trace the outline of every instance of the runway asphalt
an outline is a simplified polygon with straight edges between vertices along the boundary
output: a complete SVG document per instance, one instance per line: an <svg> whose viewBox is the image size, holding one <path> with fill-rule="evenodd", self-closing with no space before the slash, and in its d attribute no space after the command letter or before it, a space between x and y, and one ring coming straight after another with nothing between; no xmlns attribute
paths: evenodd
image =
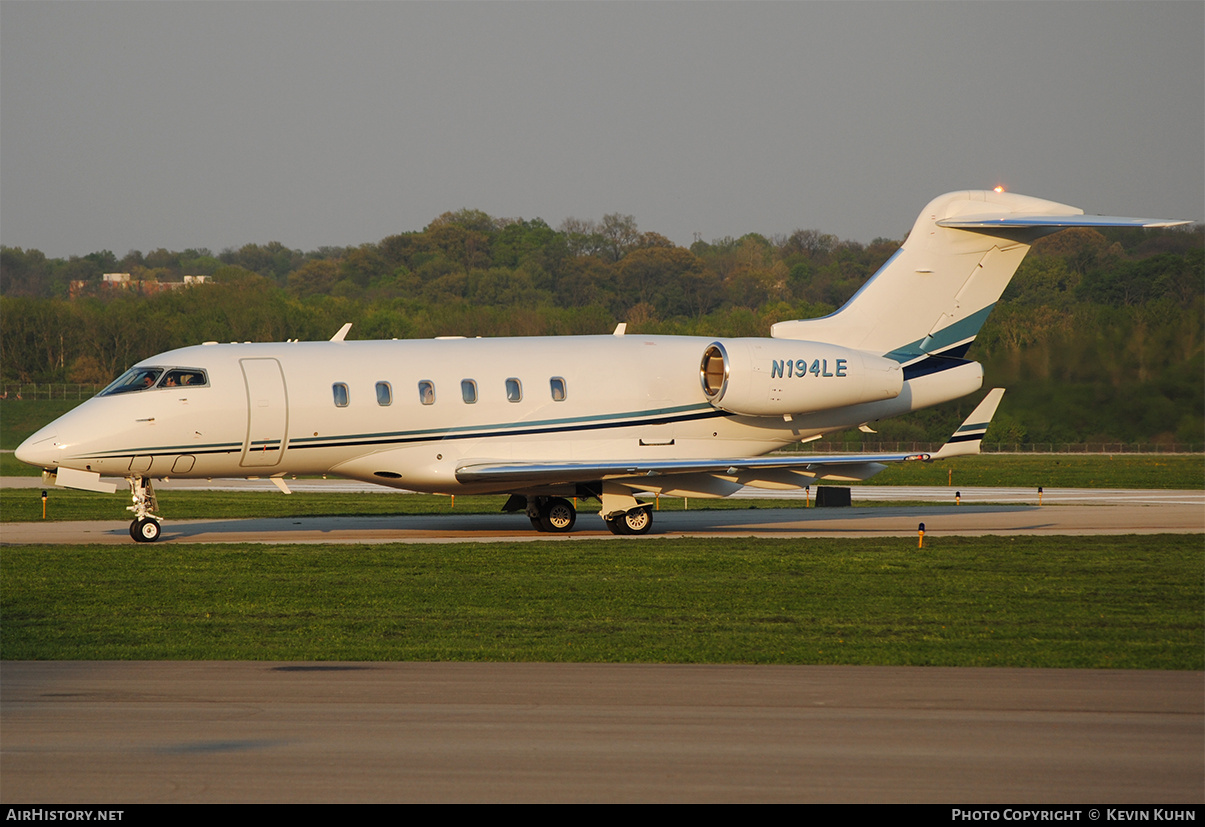
<svg viewBox="0 0 1205 827"><path fill-rule="evenodd" d="M0 798L6 805L255 802L923 802L965 805L1201 805L1205 799L1205 701L1201 673L1173 672L866 667L453 663L4 662L1 705Z"/></svg>

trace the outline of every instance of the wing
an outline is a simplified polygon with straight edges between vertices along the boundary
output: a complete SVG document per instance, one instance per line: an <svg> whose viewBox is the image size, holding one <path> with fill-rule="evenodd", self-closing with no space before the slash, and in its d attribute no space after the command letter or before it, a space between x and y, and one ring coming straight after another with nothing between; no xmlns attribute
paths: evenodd
<svg viewBox="0 0 1205 827"><path fill-rule="evenodd" d="M980 444L1003 394L1003 389L993 389L939 451L933 453L851 454L705 459L635 460L576 462L531 462L467 460L457 468L456 475L460 482L512 483L516 488L610 481L637 490L654 491L671 495L685 493L695 496L723 496L745 486L768 488L803 488L821 479L847 481L867 479L891 463L933 460L979 453Z"/></svg>

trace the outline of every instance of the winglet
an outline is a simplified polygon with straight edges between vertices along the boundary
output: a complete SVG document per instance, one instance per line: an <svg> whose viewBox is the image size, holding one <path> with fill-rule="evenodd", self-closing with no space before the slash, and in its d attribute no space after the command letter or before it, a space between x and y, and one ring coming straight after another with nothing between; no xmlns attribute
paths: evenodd
<svg viewBox="0 0 1205 827"><path fill-rule="evenodd" d="M343 325L337 333L329 340L333 342L340 342L344 341L347 334L352 327L352 323L348 322Z"/></svg>
<svg viewBox="0 0 1205 827"><path fill-rule="evenodd" d="M939 450L931 455L931 459L943 459L956 456L979 454L980 445L994 415L1004 392L1004 388L996 388L991 390L970 415Z"/></svg>

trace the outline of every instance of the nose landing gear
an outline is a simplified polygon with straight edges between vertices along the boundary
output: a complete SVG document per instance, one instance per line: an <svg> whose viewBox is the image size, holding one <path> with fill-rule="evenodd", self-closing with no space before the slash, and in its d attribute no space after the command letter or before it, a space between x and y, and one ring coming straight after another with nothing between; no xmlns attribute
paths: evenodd
<svg viewBox="0 0 1205 827"><path fill-rule="evenodd" d="M160 518L153 513L158 510L157 501L150 478L131 476L126 478L131 490L133 504L126 509L133 512L134 518L130 525L130 536L137 542L153 542L159 539L161 532Z"/></svg>

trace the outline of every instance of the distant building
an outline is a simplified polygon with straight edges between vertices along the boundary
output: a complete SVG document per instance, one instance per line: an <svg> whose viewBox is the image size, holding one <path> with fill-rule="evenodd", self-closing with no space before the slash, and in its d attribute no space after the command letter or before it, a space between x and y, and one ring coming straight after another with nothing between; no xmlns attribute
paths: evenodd
<svg viewBox="0 0 1205 827"><path fill-rule="evenodd" d="M104 273L100 282L92 282L84 280L72 280L69 286L69 298L74 299L87 293L96 295L113 290L130 290L145 295L149 295L182 288L186 286L212 283L212 275L184 275L182 281L134 280L131 273Z"/></svg>

